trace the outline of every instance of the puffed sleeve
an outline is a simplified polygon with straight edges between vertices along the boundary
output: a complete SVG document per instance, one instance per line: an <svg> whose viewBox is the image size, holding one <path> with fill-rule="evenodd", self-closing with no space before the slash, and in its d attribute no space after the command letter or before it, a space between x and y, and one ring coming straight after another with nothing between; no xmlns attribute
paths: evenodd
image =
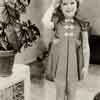
<svg viewBox="0 0 100 100"><path fill-rule="evenodd" d="M84 67L89 67L90 53L89 43L88 39L88 35L89 23L85 23L84 25L83 23L82 30L82 41L83 53Z"/></svg>

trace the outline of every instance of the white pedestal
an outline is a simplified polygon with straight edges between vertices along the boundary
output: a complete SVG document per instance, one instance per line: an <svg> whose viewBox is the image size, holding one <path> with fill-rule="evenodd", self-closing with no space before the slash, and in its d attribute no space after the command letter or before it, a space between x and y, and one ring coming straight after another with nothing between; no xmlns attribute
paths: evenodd
<svg viewBox="0 0 100 100"><path fill-rule="evenodd" d="M90 75L87 79L83 81L78 83L77 87L75 100L94 100L94 98L99 91L100 93L100 77L95 75Z"/></svg>
<svg viewBox="0 0 100 100"><path fill-rule="evenodd" d="M0 100L30 100L30 96L31 98L30 93L30 71L28 66L21 64L15 64L13 68L13 72L11 76L7 77L0 77Z"/></svg>

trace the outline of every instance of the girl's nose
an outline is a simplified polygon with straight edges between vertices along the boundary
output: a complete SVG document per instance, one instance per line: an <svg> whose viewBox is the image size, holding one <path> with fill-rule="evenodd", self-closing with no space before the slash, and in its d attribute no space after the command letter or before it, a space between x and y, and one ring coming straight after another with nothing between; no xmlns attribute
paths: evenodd
<svg viewBox="0 0 100 100"><path fill-rule="evenodd" d="M69 11L72 7L69 3L66 7Z"/></svg>

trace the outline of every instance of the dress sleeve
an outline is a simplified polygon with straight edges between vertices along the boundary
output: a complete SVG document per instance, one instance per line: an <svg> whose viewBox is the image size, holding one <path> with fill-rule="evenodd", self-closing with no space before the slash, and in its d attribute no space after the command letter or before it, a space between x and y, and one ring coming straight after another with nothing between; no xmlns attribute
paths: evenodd
<svg viewBox="0 0 100 100"><path fill-rule="evenodd" d="M83 48L83 57L84 63L84 67L89 67L90 53L89 43L88 38L88 30L87 32L86 30L82 32L82 40L83 46L82 44Z"/></svg>

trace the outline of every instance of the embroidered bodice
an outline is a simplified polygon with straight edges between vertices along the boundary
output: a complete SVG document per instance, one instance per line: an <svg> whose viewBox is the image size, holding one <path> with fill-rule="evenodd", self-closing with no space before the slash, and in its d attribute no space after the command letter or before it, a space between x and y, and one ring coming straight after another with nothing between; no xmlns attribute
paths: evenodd
<svg viewBox="0 0 100 100"><path fill-rule="evenodd" d="M57 38L62 38L67 36L71 36L77 38L75 39L80 39L80 34L81 36L80 32L81 34L81 29L80 25L76 22L75 21L73 22L68 22L64 21L62 22L61 22L55 25L55 31L56 29L55 36Z"/></svg>

